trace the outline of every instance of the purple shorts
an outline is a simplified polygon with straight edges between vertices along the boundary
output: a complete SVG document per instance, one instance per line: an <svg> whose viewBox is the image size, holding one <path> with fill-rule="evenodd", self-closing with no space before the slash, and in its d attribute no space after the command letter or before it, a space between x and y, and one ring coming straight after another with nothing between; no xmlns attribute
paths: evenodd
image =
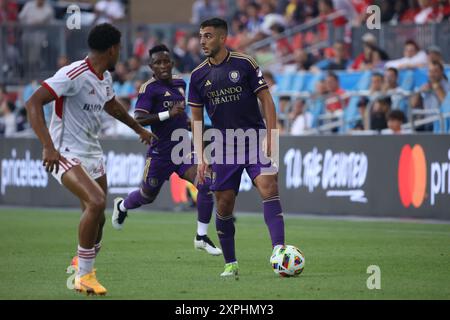
<svg viewBox="0 0 450 320"><path fill-rule="evenodd" d="M268 168L274 169L273 165L269 163L265 164L260 162L253 164L211 164L212 174L212 184L209 190L215 191L234 190L237 196L241 181L241 176L244 168L252 181L262 173L263 173L262 168L270 169Z"/></svg>
<svg viewBox="0 0 450 320"><path fill-rule="evenodd" d="M154 193L153 191L159 192L159 190L166 180L168 180L173 172L177 173L181 178L188 169L192 167L195 164L175 164L169 159L155 158L151 157L147 157L143 175L142 188L148 192Z"/></svg>

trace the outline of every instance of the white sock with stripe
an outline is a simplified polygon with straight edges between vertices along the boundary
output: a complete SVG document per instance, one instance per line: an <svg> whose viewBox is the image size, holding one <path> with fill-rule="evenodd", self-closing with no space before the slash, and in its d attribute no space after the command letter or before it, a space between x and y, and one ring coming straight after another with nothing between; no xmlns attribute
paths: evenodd
<svg viewBox="0 0 450 320"><path fill-rule="evenodd" d="M78 276L81 276L80 277L84 275L92 272L95 260L96 253L95 251L95 247L94 247L90 249L85 249L78 245Z"/></svg>

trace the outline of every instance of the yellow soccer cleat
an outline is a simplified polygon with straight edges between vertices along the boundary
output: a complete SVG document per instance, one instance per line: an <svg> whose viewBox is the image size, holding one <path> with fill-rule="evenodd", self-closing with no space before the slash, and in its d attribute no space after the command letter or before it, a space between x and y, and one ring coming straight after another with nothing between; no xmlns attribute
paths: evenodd
<svg viewBox="0 0 450 320"><path fill-rule="evenodd" d="M107 291L101 284L97 281L95 272L94 271L92 272L84 275L80 277L81 276L76 276L75 279L75 284L74 289L78 292L85 293L88 295L106 295Z"/></svg>

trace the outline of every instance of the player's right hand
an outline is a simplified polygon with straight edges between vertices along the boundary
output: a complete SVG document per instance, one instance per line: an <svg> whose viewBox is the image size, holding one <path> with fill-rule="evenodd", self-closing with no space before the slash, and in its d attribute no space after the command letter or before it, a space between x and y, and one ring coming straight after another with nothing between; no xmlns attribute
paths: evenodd
<svg viewBox="0 0 450 320"><path fill-rule="evenodd" d="M142 129L139 133L140 141L145 144L147 145L151 144L151 143L153 139L158 140L158 137L154 134L142 128Z"/></svg>
<svg viewBox="0 0 450 320"><path fill-rule="evenodd" d="M207 170L208 166L208 164L204 162L200 164L198 164L197 169L197 174L198 182L201 184L205 183L205 174Z"/></svg>
<svg viewBox="0 0 450 320"><path fill-rule="evenodd" d="M173 106L169 111L170 118L176 117L184 113L185 111L185 102L183 101L178 101L180 102L175 102Z"/></svg>
<svg viewBox="0 0 450 320"><path fill-rule="evenodd" d="M44 147L43 152L43 166L45 166L47 172L53 172L54 168L55 169L55 173L58 173L59 169L59 165L60 161L65 164L67 163L67 160L62 156L60 154L54 147Z"/></svg>

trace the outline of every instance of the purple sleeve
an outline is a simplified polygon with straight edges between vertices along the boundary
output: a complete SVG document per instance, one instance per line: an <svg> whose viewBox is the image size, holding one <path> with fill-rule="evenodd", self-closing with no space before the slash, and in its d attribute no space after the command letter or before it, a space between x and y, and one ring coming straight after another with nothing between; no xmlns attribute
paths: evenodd
<svg viewBox="0 0 450 320"><path fill-rule="evenodd" d="M147 88L146 90L141 93L139 93L135 107L135 112L139 112L152 113L152 107L153 109L152 102L152 97L149 89Z"/></svg>
<svg viewBox="0 0 450 320"><path fill-rule="evenodd" d="M203 108L204 104L202 97L201 97L195 84L195 80L193 76L191 74L191 78L189 84L188 103L191 107Z"/></svg>
<svg viewBox="0 0 450 320"><path fill-rule="evenodd" d="M255 93L255 94L264 89L268 89L268 86L264 78L261 70L254 60L252 58L249 62L245 61L248 69L248 80L250 89Z"/></svg>

